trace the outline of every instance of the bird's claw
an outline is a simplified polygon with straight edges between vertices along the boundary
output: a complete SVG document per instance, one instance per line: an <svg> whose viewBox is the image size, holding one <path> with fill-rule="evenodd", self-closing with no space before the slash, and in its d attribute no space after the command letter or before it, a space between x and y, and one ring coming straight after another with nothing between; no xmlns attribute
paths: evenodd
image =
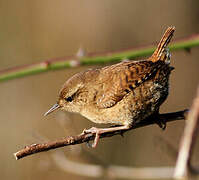
<svg viewBox="0 0 199 180"><path fill-rule="evenodd" d="M163 119L158 119L156 122L157 125L163 130L165 130L167 125L165 120Z"/></svg>
<svg viewBox="0 0 199 180"><path fill-rule="evenodd" d="M94 142L91 144L88 142L86 142L87 146L90 147L95 148L97 145L99 141L100 129L96 128L97 127L93 127L89 129L84 129L83 132L83 134L87 134L90 133L95 134Z"/></svg>

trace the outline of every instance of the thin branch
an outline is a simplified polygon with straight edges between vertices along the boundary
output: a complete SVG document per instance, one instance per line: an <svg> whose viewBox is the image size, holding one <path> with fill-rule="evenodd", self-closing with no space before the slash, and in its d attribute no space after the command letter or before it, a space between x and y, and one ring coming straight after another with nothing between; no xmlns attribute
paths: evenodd
<svg viewBox="0 0 199 180"><path fill-rule="evenodd" d="M134 48L129 48L129 49L111 52L101 53L91 53L84 56L83 57L78 55L74 56L58 58L46 60L42 62L33 64L29 64L21 66L11 68L3 70L0 71L0 82L6 81L8 80L26 76L36 74L43 72L60 69L67 68L75 67L85 65L101 64L105 63L116 62L120 61L124 59L135 59L139 57L143 57L148 56L152 54L155 48L155 46L150 44L151 45L142 46ZM191 47L199 46L199 34L195 34L197 35L192 35L182 39L180 39L176 41L169 47L171 51L182 50L190 51Z"/></svg>
<svg viewBox="0 0 199 180"><path fill-rule="evenodd" d="M179 151L178 157L174 174L175 179L176 178L183 178L187 176L187 171L188 169L190 173L199 173L198 169L197 171L192 165L191 167L191 159L193 152L193 148L196 142L196 138L198 134L199 126L199 88L198 86L197 94L196 98L194 100L191 108L187 118L186 125L184 129L184 132L182 136Z"/></svg>
<svg viewBox="0 0 199 180"><path fill-rule="evenodd" d="M173 170L174 172L174 167L165 166L161 167L144 167L140 168L132 167L113 166L107 169L108 173L110 173L110 176L113 180L113 178L132 179L168 179L172 178Z"/></svg>
<svg viewBox="0 0 199 180"><path fill-rule="evenodd" d="M68 159L62 151L56 151L50 154L56 165L62 170L66 172L82 176L100 178L98 177L103 177L105 174L105 169L104 167L100 165L88 164L84 163L76 162L73 161Z"/></svg>
<svg viewBox="0 0 199 180"><path fill-rule="evenodd" d="M168 179L172 178L174 170L174 167L165 166L161 167L140 167L142 168L136 167L119 166L115 165L101 166L99 165L82 163L73 161L68 159L63 152L59 151L57 151L50 154L56 165L62 170L68 173L70 173L82 176L96 178L117 179L115 178L124 179Z"/></svg>
<svg viewBox="0 0 199 180"><path fill-rule="evenodd" d="M16 160L27 156L33 154L44 151L46 151L57 148L71 145L80 144L85 142L89 142L89 141L94 139L95 137L96 136L91 133L86 133L88 134L82 133L80 134L75 136L71 136L67 137L57 140L41 144L33 144L29 146L27 146L23 149L13 154L15 155ZM187 110L183 110L185 111L173 112L175 113L169 113L153 116L150 117L145 120L141 121L141 122L134 125L131 129L134 129L150 125L155 124L160 120L164 119L166 123L167 122L185 119L186 114ZM108 133L104 133L100 135L100 138L110 137L116 135L120 135L129 130L124 130L126 131L113 131Z"/></svg>
<svg viewBox="0 0 199 180"><path fill-rule="evenodd" d="M173 177L174 167L172 166L150 167L138 167L120 166L101 162L100 165L88 163L85 163L74 161L66 157L65 150L58 149L60 150L54 151L53 151L49 154L52 159L57 167L64 172L73 174L86 177L112 179L125 179L170 179ZM43 141L47 141L49 140L45 137L37 134L37 138L41 139ZM69 151L68 153L74 153L73 151ZM78 147L76 146L77 149L81 148L80 146ZM92 156L92 158L97 158L94 156ZM81 151L80 149L79 154ZM85 150L84 152L81 153L85 153Z"/></svg>

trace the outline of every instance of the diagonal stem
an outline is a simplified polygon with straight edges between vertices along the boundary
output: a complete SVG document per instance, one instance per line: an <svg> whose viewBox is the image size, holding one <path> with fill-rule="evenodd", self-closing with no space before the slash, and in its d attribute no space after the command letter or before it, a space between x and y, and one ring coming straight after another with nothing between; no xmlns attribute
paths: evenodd
<svg viewBox="0 0 199 180"><path fill-rule="evenodd" d="M198 169L197 169L191 165L191 159L193 155L194 146L196 143L196 139L198 134L199 128L199 88L198 86L197 95L193 101L193 103L188 114L187 119L185 126L184 131L182 135L180 144L178 156L174 173L174 177L179 179L180 178L184 178L189 175L188 172L192 173L193 174L199 174L199 173Z"/></svg>
<svg viewBox="0 0 199 180"><path fill-rule="evenodd" d="M85 65L89 65L100 64L116 62L120 61L124 59L135 59L139 57L143 57L151 55L155 49L154 45L150 44L150 45L143 46L116 51L112 52L98 53L92 53L85 55L87 56L80 57L74 56L58 58L50 59L39 63L23 65L23 66L14 67L0 71L0 82L6 81L12 79L14 79L40 73L50 71L66 68L70 68ZM177 40L169 46L170 50L173 51L180 50L184 50L189 51L192 47L199 46L199 34L188 36L185 38Z"/></svg>

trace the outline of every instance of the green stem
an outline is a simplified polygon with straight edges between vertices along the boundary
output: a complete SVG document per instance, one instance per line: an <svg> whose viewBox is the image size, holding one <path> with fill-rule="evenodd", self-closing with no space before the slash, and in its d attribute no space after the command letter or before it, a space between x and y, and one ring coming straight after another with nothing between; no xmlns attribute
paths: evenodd
<svg viewBox="0 0 199 180"><path fill-rule="evenodd" d="M145 46L138 48L132 48L128 50L119 51L115 52L104 53L96 55L89 55L85 57L81 58L80 62L78 65L78 58L75 56L71 57L67 57L58 59L54 59L34 64L21 66L8 69L0 71L0 82L6 81L8 80L26 76L36 74L43 72L65 68L77 67L79 65L86 65L102 64L107 63L116 62L120 61L124 59L134 59L139 57L143 57L151 55L155 49L155 46L149 45L150 46ZM169 46L169 47L171 51L182 50L190 50L192 47L199 46L199 34L193 36L193 35L180 40L176 41Z"/></svg>

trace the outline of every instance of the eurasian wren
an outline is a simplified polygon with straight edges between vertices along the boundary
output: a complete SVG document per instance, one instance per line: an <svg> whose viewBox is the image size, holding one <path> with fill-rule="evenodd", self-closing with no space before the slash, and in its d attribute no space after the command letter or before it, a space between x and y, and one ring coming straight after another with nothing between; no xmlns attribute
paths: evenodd
<svg viewBox="0 0 199 180"><path fill-rule="evenodd" d="M99 139L99 135L104 132L110 132L116 130L125 130L131 128L135 122L139 122L153 114L158 113L160 105L165 101L168 95L169 85L169 77L170 73L173 68L170 65L170 54L167 47L173 35L175 28L170 26L166 31L159 43L157 48L151 57L145 60L131 61L127 61L97 69L90 69L84 72L77 73L65 82L59 93L59 98L57 102L45 115L50 113L57 109L62 109L71 112L79 113L95 123L112 124L120 126L105 128L92 128L83 132L87 133L90 132L95 134L95 139L92 146L96 147Z"/></svg>

